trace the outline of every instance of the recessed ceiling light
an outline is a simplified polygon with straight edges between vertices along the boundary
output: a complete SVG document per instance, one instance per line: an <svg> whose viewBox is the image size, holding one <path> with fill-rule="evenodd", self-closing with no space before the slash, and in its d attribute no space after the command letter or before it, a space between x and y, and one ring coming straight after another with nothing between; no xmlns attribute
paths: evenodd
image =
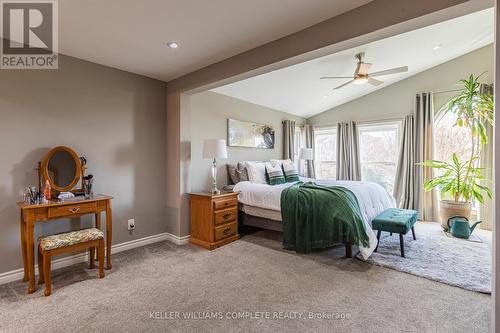
<svg viewBox="0 0 500 333"><path fill-rule="evenodd" d="M167 46L172 49L176 49L180 46L179 45L178 43L174 41L169 41L171 42L167 42Z"/></svg>
<svg viewBox="0 0 500 333"><path fill-rule="evenodd" d="M443 44L440 43L440 44L435 45L433 48L433 50L437 50L441 48L442 46L443 48Z"/></svg>

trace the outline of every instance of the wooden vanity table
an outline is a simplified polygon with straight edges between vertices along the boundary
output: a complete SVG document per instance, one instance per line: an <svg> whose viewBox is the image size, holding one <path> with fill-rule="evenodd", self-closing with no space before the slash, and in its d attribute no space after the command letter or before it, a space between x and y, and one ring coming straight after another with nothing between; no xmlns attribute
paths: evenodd
<svg viewBox="0 0 500 333"><path fill-rule="evenodd" d="M107 195L78 195L73 198L61 200L53 199L41 204L30 204L23 202L16 203L21 210L20 219L20 232L21 248L24 267L24 276L23 281L29 281L28 294L36 291L35 280L34 248L35 244L34 233L34 227L37 222L77 217L84 215L94 214L96 227L101 229L101 213L106 212L106 269L111 269L112 221L112 209L111 202L113 198ZM69 191L75 194L83 194L84 190L83 178L85 174L86 165L86 159L80 157L70 148L61 146L50 150L38 167L40 188L47 180L52 188L52 197L57 198L58 193ZM78 189L73 189L80 179L82 180L82 187Z"/></svg>
<svg viewBox="0 0 500 333"><path fill-rule="evenodd" d="M34 243L35 245L34 232L34 227L35 223L64 218L69 218L76 217L88 214L94 214L95 218L96 228L101 229L101 213L106 212L106 269L111 269L112 220L111 196L101 195L95 195L91 198L87 199L83 197L78 197L64 201L52 200L46 204L29 205L23 202L16 203L21 208L20 230L21 246L24 268L24 282L29 281L28 293L32 293L36 291L35 282ZM105 263L99 263L100 265Z"/></svg>

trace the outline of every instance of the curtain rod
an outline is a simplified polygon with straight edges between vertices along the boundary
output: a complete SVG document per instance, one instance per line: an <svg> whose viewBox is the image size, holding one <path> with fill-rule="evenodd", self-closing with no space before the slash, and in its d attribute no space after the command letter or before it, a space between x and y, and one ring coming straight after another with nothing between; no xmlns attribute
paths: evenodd
<svg viewBox="0 0 500 333"><path fill-rule="evenodd" d="M441 91L433 92L433 94L441 94L446 93L459 92L464 90L462 89L456 89L452 90L445 90Z"/></svg>
<svg viewBox="0 0 500 333"><path fill-rule="evenodd" d="M401 116L403 117L386 118L382 119L376 119L361 121L355 121L357 125L358 124L373 124L387 122L396 122L404 120L405 119L406 115ZM338 122L333 124L332 123L328 123L319 125L312 125L316 128L319 129L324 128L328 128L337 127Z"/></svg>

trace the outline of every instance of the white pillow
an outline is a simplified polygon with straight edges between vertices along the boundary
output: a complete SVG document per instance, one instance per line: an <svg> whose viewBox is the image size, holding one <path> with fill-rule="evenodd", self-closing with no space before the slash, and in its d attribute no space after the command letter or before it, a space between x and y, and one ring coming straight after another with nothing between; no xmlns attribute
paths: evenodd
<svg viewBox="0 0 500 333"><path fill-rule="evenodd" d="M290 161L288 162L292 162L291 159L280 160L278 159L271 159L271 164L274 166L280 166L280 168L283 164L284 163Z"/></svg>
<svg viewBox="0 0 500 333"><path fill-rule="evenodd" d="M266 177L266 173L265 162L245 161L245 163L247 170L249 181L253 183L266 184L267 184Z"/></svg>

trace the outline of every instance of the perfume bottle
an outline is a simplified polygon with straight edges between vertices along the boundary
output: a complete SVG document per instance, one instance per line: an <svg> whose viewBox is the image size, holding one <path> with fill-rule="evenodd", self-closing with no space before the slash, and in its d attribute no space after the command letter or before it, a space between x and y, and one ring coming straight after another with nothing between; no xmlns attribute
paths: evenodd
<svg viewBox="0 0 500 333"><path fill-rule="evenodd" d="M44 189L43 193L46 200L50 200L51 198L51 188L50 184L48 180L46 180Z"/></svg>

